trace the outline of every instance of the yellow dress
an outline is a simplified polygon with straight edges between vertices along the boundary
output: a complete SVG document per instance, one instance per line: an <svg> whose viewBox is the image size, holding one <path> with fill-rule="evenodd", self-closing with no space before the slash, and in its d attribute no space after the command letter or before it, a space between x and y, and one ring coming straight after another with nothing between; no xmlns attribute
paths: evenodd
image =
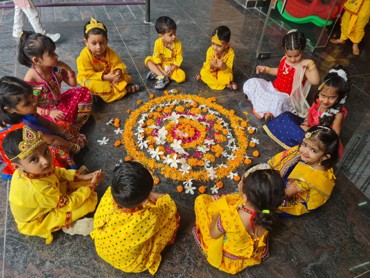
<svg viewBox="0 0 370 278"><path fill-rule="evenodd" d="M161 253L166 246L174 241L180 220L175 203L168 194L161 196L155 204L149 202L142 207L130 212L126 211L118 207L114 201L109 187L102 198L94 217L94 231L90 234L95 243L96 250L99 256L114 267L125 272L142 272L148 270L153 276L157 271L161 261Z"/></svg>
<svg viewBox="0 0 370 278"><path fill-rule="evenodd" d="M202 81L206 83L211 89L216 90L222 90L233 81L233 66L235 54L233 48L229 48L222 57L222 61L226 64L226 69L217 71L216 77L214 74L214 70L211 69L211 61L216 58L216 56L212 47L209 47L206 54L206 59L200 72L201 77Z"/></svg>
<svg viewBox="0 0 370 278"><path fill-rule="evenodd" d="M126 85L132 82L132 77L126 74L126 65L121 60L117 53L112 49L108 47L104 58L99 60L95 58L86 46L81 52L79 57L77 59L77 68L78 72L77 76L77 80L80 85L89 89L91 93L100 97L106 102L110 103L123 97L127 94ZM113 72L118 69L122 70L123 80L116 84L114 84L109 81L103 81L102 76L111 72Z"/></svg>
<svg viewBox="0 0 370 278"><path fill-rule="evenodd" d="M238 212L238 206L244 203L240 194L237 193L224 196L214 202L211 195L203 194L197 197L195 201L195 206L196 224L194 230L195 239L207 257L208 262L215 267L225 272L233 274L237 273L248 267L255 265L260 264L263 256L267 250L267 231L260 237L253 238L247 231L244 226ZM210 238L210 227L213 217L218 214L220 215L220 221L222 226L225 231L224 235L217 239Z"/></svg>
<svg viewBox="0 0 370 278"><path fill-rule="evenodd" d="M345 40L349 38L353 43L360 43L365 34L365 27L369 21L370 13L370 0L347 0L344 5L345 12L342 17L341 26L341 35L340 39Z"/></svg>
<svg viewBox="0 0 370 278"><path fill-rule="evenodd" d="M97 194L89 189L89 181L74 182L77 173L76 170L67 170L63 168L55 167L51 172L41 175L32 175L24 173L21 174L18 169L14 172L11 183L9 197L10 208L20 233L32 236L38 236L46 239L46 244L50 244L53 239L52 232L56 231L64 227L69 227L71 223L91 212L95 209L97 202Z"/></svg>
<svg viewBox="0 0 370 278"><path fill-rule="evenodd" d="M309 212L323 205L329 199L335 184L335 176L332 168L325 171L313 169L312 167L300 161L300 157L299 146L295 146L274 156L273 158L268 161L269 164L273 169L278 170L286 183L289 181L294 182L294 186L300 191L295 195L286 199L280 207L278 207L278 211L292 215L298 216Z"/></svg>
<svg viewBox="0 0 370 278"><path fill-rule="evenodd" d="M180 67L183 60L182 51L182 45L180 41L176 38L173 46L173 50L170 49L164 46L162 39L158 38L155 42L153 55L146 57L145 62L145 66L150 59L154 64L161 65L162 69L165 69L166 66L170 66L175 65L178 67L171 75L171 79L179 83L184 82L186 77L185 73Z"/></svg>

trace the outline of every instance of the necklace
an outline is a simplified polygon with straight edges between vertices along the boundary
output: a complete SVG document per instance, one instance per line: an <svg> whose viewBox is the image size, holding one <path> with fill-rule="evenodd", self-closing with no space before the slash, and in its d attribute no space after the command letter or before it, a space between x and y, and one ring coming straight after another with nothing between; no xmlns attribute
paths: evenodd
<svg viewBox="0 0 370 278"><path fill-rule="evenodd" d="M289 73L293 67L287 64L286 60L285 59L284 64L282 70L282 74L286 75L289 74Z"/></svg>
<svg viewBox="0 0 370 278"><path fill-rule="evenodd" d="M37 75L43 82L48 89L51 94L53 98L54 105L57 105L59 101L58 100L56 97L55 93L52 89L48 83L40 74L32 64L33 71L34 70ZM57 86L56 86L58 98L60 94L60 84L56 76L55 75L53 70L49 71L51 72L52 79L56 82Z"/></svg>

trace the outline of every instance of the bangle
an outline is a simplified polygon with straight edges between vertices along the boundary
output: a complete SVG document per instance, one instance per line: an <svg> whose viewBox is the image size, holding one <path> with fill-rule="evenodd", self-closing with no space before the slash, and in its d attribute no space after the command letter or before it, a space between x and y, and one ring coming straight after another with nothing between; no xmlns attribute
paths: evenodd
<svg viewBox="0 0 370 278"><path fill-rule="evenodd" d="M268 73L269 73L271 68L267 66L265 66L265 72Z"/></svg>
<svg viewBox="0 0 370 278"><path fill-rule="evenodd" d="M48 116L50 114L50 110L46 109L42 109L41 111L41 115L44 116Z"/></svg>
<svg viewBox="0 0 370 278"><path fill-rule="evenodd" d="M77 144L75 144L71 142L72 146L67 149L72 153L78 153L80 150L80 146Z"/></svg>
<svg viewBox="0 0 370 278"><path fill-rule="evenodd" d="M315 62L313 60L309 60L311 61L307 64L307 68L310 69L311 67L311 66L315 65Z"/></svg>

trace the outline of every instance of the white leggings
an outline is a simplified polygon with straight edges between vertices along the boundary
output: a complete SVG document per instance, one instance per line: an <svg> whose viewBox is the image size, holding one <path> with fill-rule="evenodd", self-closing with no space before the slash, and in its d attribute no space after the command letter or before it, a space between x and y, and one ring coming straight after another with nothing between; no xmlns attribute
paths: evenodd
<svg viewBox="0 0 370 278"><path fill-rule="evenodd" d="M15 6L14 20L13 31L13 35L20 35L23 30L24 20L24 15L26 15L35 32L38 33L44 34L46 33L40 21L39 13L36 7L35 8L32 2L30 2L30 7L26 8L22 8Z"/></svg>

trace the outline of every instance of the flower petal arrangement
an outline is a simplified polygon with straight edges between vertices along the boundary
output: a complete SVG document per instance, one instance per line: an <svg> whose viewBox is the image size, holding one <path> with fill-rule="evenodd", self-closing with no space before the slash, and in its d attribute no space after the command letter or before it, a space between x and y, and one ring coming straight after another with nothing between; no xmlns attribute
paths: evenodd
<svg viewBox="0 0 370 278"><path fill-rule="evenodd" d="M204 98L199 96L184 94L169 94L156 98L152 98L130 114L125 124L121 139L128 154L132 159L140 162L150 169L159 171L164 177L184 182L184 189L186 193L193 194L195 188L188 181L210 182L214 184L226 177L232 179L236 176L237 168L244 164L247 149L249 141L247 135L250 128L248 121L235 115L233 110L228 110L215 102L215 98ZM215 187L213 191L217 191Z"/></svg>

